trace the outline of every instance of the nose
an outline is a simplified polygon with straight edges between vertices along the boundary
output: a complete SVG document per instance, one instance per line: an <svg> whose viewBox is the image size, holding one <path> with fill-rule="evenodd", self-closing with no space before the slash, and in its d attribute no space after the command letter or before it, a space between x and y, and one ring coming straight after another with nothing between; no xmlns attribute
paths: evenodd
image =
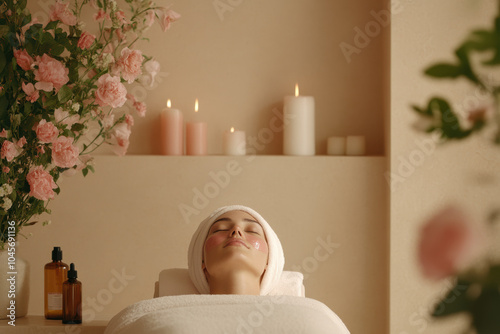
<svg viewBox="0 0 500 334"><path fill-rule="evenodd" d="M236 225L230 230L230 236L233 237L240 237L241 239L242 235L242 232L240 227Z"/></svg>

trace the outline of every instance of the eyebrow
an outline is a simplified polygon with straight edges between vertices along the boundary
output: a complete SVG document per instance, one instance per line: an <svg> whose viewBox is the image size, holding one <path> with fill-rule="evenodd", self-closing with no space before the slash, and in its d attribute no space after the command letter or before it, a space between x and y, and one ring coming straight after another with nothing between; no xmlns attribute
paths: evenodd
<svg viewBox="0 0 500 334"><path fill-rule="evenodd" d="M214 224L220 221L228 221L233 222L233 220L231 218L227 217L222 217L224 218L220 218L216 220L213 224ZM243 221L249 222L256 223L260 225L257 221L252 219L246 218L244 218Z"/></svg>

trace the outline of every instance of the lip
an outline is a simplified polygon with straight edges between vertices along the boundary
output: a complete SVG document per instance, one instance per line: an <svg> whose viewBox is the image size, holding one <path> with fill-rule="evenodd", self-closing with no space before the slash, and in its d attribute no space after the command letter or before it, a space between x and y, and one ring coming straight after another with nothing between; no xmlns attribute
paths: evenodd
<svg viewBox="0 0 500 334"><path fill-rule="evenodd" d="M242 240L240 239L231 239L225 244L224 248L228 247L229 246L233 246L241 245L249 249L248 245Z"/></svg>

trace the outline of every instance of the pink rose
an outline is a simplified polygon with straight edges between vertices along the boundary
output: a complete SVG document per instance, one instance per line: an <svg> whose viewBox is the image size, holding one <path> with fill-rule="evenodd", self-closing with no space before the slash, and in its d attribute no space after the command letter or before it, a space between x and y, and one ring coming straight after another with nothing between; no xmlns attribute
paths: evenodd
<svg viewBox="0 0 500 334"><path fill-rule="evenodd" d="M172 10L163 7L159 8L158 8L156 12L159 18L161 27L164 32L170 28L170 24L175 21L178 20L181 16L177 13Z"/></svg>
<svg viewBox="0 0 500 334"><path fill-rule="evenodd" d="M4 129L3 128L1 132L0 130L0 138L7 138L7 131Z"/></svg>
<svg viewBox="0 0 500 334"><path fill-rule="evenodd" d="M448 207L439 212L430 219L423 227L420 234L419 251L419 261L425 276L431 279L441 279L455 274L459 271L467 267L478 255L481 251L483 240L483 235L480 230L473 225L465 216L461 210L455 207Z"/></svg>
<svg viewBox="0 0 500 334"><path fill-rule="evenodd" d="M125 122L128 126L130 129L134 124L134 119L132 115L128 114L125 117Z"/></svg>
<svg viewBox="0 0 500 334"><path fill-rule="evenodd" d="M136 109L137 112L140 117L145 117L146 113L146 104L143 102L134 102L133 105Z"/></svg>
<svg viewBox="0 0 500 334"><path fill-rule="evenodd" d="M5 140L2 145L0 152L0 158L3 159L5 158L8 162L12 161L15 157L17 157L20 153L17 149L15 144L11 141Z"/></svg>
<svg viewBox="0 0 500 334"><path fill-rule="evenodd" d="M25 137L26 136L24 136L20 138L16 143L17 146L21 148L27 143L27 141Z"/></svg>
<svg viewBox="0 0 500 334"><path fill-rule="evenodd" d="M50 19L51 21L55 21L58 20L65 24L72 26L73 26L77 23L77 19L73 12L68 8L69 4L67 3L63 3L62 1L58 1L54 4L56 5L51 6Z"/></svg>
<svg viewBox="0 0 500 334"><path fill-rule="evenodd" d="M45 53L42 57L36 56L36 62L39 68L34 71L35 76L35 80L38 81L35 86L38 90L42 90L50 92L53 88L57 91L65 84L69 81L68 72L69 74L69 69L65 67L62 63L51 57L46 54Z"/></svg>
<svg viewBox="0 0 500 334"><path fill-rule="evenodd" d="M31 69L31 66L34 62L33 58L28 54L26 50L14 50L14 56L18 65L24 70L27 71Z"/></svg>
<svg viewBox="0 0 500 334"><path fill-rule="evenodd" d="M120 156L125 155L129 145L129 137L131 133L130 126L126 123L120 123L114 127L113 132L111 136L112 141L111 142L114 153Z"/></svg>
<svg viewBox="0 0 500 334"><path fill-rule="evenodd" d="M52 143L56 139L59 134L59 131L55 125L50 122L48 122L44 119L42 119L36 127L36 133L38 138L41 143Z"/></svg>
<svg viewBox="0 0 500 334"><path fill-rule="evenodd" d="M150 27L154 24L155 14L154 10L151 9L146 12L145 19L145 26L149 28Z"/></svg>
<svg viewBox="0 0 500 334"><path fill-rule="evenodd" d="M99 21L105 19L110 20L110 18L109 14L106 13L103 9L99 9L98 13L94 14L93 18L94 18L95 21Z"/></svg>
<svg viewBox="0 0 500 334"><path fill-rule="evenodd" d="M95 92L95 100L98 105L102 107L108 105L114 108L121 107L126 101L127 90L124 85L120 82L120 78L115 76L110 76L109 74L105 74L99 78L97 82L97 89Z"/></svg>
<svg viewBox="0 0 500 334"><path fill-rule="evenodd" d="M77 46L82 49L89 49L90 47L94 42L96 38L96 36L87 32L83 32L78 41Z"/></svg>
<svg viewBox="0 0 500 334"><path fill-rule="evenodd" d="M4 167L2 169L4 173L9 173L10 172L10 168L6 166L2 166Z"/></svg>
<svg viewBox="0 0 500 334"><path fill-rule="evenodd" d="M27 95L26 98L29 102L34 103L39 97L39 91L35 89L35 88L32 83L25 84L23 81L22 85L22 89L25 93Z"/></svg>
<svg viewBox="0 0 500 334"><path fill-rule="evenodd" d="M65 168L69 168L74 166L78 161L79 152L78 148L73 145L73 138L61 136L53 142L52 153L52 159L54 164L59 167Z"/></svg>
<svg viewBox="0 0 500 334"><path fill-rule="evenodd" d="M133 83L136 78L143 72L141 68L143 60L142 52L138 50L131 50L126 47L121 51L121 57L118 59L117 64L123 78L125 80L129 83Z"/></svg>
<svg viewBox="0 0 500 334"><path fill-rule="evenodd" d="M57 188L52 176L48 172L44 170L42 166L38 166L31 169L27 175L26 179L30 186L30 191L29 195L43 201L54 198L54 193L53 189Z"/></svg>

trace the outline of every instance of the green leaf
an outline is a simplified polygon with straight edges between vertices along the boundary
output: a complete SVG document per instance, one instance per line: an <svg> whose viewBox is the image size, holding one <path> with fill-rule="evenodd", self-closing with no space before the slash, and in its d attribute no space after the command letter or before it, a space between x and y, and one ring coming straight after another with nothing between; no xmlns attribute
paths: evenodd
<svg viewBox="0 0 500 334"><path fill-rule="evenodd" d="M424 109L421 108L415 105L411 105L412 109L418 113L424 116L433 116L432 110L430 108Z"/></svg>
<svg viewBox="0 0 500 334"><path fill-rule="evenodd" d="M6 25L0 25L0 38L3 38L9 31L9 27Z"/></svg>
<svg viewBox="0 0 500 334"><path fill-rule="evenodd" d="M18 0L16 4L16 7L21 10L24 10L26 8L27 0Z"/></svg>
<svg viewBox="0 0 500 334"><path fill-rule="evenodd" d="M72 90L66 85L63 85L58 92L57 97L60 103L65 103L70 100L73 94Z"/></svg>
<svg viewBox="0 0 500 334"><path fill-rule="evenodd" d="M0 52L0 74L4 70L6 65L6 61L5 54L2 52Z"/></svg>
<svg viewBox="0 0 500 334"><path fill-rule="evenodd" d="M87 168L83 168L85 169L82 169L83 176L85 177L88 173L88 169Z"/></svg>
<svg viewBox="0 0 500 334"><path fill-rule="evenodd" d="M95 173L94 167L91 165L89 165L85 168L87 168L94 173Z"/></svg>
<svg viewBox="0 0 500 334"><path fill-rule="evenodd" d="M425 71L424 73L429 76L439 78L455 78L461 75L463 75L462 68L459 66L454 65L450 64L440 63L442 64L437 64L432 66L426 70Z"/></svg>
<svg viewBox="0 0 500 334"><path fill-rule="evenodd" d="M472 305L470 301L467 296L467 291L470 287L470 283L466 281L462 280L458 280L454 287L450 290L442 300L436 305L432 314L433 317L443 317L447 316L461 312L470 311Z"/></svg>
<svg viewBox="0 0 500 334"><path fill-rule="evenodd" d="M79 123L76 123L72 125L71 130L74 131L80 131L84 129L84 125Z"/></svg>
<svg viewBox="0 0 500 334"><path fill-rule="evenodd" d="M24 105L24 110L23 112L25 116L29 115L31 112L31 110L32 104L28 102L25 102Z"/></svg>
<svg viewBox="0 0 500 334"><path fill-rule="evenodd" d="M59 21L55 20L57 21L51 21L45 26L44 31L52 30L56 28L59 22Z"/></svg>
<svg viewBox="0 0 500 334"><path fill-rule="evenodd" d="M484 288L483 286L482 292L475 302L472 311L473 326L476 328L478 334L500 333L500 322L498 316L500 308L500 292L497 287L491 288Z"/></svg>

